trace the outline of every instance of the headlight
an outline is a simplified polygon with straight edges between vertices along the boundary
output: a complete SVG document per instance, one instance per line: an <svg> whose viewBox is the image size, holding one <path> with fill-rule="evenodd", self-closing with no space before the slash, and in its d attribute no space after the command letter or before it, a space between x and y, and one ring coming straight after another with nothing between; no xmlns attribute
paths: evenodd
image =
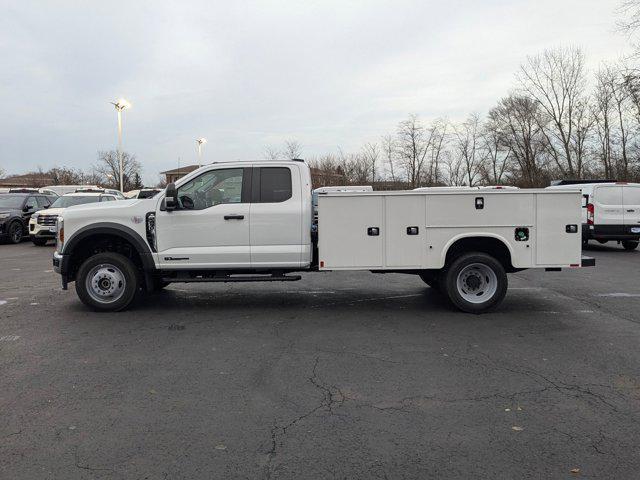
<svg viewBox="0 0 640 480"><path fill-rule="evenodd" d="M10 213L0 213L0 219L4 219L9 217L10 215Z"/></svg>
<svg viewBox="0 0 640 480"><path fill-rule="evenodd" d="M157 252L156 233L156 217L155 212L149 212L146 216L146 236L149 244L153 252Z"/></svg>
<svg viewBox="0 0 640 480"><path fill-rule="evenodd" d="M64 234L63 217L58 215L56 222L56 251L61 254L64 244Z"/></svg>
<svg viewBox="0 0 640 480"><path fill-rule="evenodd" d="M37 221L37 220L39 216L39 215L40 214L36 213L31 216L30 221L38 222Z"/></svg>

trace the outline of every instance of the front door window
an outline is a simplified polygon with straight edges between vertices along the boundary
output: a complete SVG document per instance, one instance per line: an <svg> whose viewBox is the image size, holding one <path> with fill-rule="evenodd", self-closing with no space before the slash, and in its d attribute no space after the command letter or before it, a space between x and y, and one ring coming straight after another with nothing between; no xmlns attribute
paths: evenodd
<svg viewBox="0 0 640 480"><path fill-rule="evenodd" d="M235 168L233 169L222 169L209 171L190 181L178 188L178 201L180 209L193 210L203 210L221 204L242 203L243 168Z"/></svg>

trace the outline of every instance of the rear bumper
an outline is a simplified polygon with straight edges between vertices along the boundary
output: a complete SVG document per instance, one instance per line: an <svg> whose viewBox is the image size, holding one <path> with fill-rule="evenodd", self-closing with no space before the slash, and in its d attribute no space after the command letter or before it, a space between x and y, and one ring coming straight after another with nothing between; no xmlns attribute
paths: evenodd
<svg viewBox="0 0 640 480"><path fill-rule="evenodd" d="M640 230L632 231L632 229L640 229L640 225L593 225L583 224L582 229L583 239L606 240L636 240L640 239Z"/></svg>

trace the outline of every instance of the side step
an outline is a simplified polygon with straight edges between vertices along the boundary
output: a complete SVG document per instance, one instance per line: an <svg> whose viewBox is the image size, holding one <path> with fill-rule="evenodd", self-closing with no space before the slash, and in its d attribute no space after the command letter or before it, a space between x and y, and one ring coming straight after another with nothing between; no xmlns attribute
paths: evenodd
<svg viewBox="0 0 640 480"><path fill-rule="evenodd" d="M278 275L266 274L267 275L245 274L234 274L232 275L198 275L194 276L184 275L179 275L176 277L162 277L162 281L175 283L178 282L182 283L205 282L257 282L296 281L301 280L301 275L286 275L282 274Z"/></svg>

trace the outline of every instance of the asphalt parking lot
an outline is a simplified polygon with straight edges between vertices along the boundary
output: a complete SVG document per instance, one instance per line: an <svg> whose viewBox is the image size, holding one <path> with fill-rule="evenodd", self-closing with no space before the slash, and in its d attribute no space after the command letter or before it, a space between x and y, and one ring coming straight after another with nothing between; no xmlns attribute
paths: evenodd
<svg viewBox="0 0 640 480"><path fill-rule="evenodd" d="M640 290L638 279L640 251L626 252L614 246L597 246L584 253L597 257L597 268L552 272L528 271L510 275L510 292L499 311L478 317L451 310L438 295L414 276L355 273L306 274L300 282L281 284L176 284L146 298L132 310L113 315L89 312L78 300L73 289L62 291L50 260L53 247L36 247L25 241L19 245L0 245L0 358L2 385L0 392L0 477L10 479L71 478L362 478L638 478L640 467Z"/></svg>

